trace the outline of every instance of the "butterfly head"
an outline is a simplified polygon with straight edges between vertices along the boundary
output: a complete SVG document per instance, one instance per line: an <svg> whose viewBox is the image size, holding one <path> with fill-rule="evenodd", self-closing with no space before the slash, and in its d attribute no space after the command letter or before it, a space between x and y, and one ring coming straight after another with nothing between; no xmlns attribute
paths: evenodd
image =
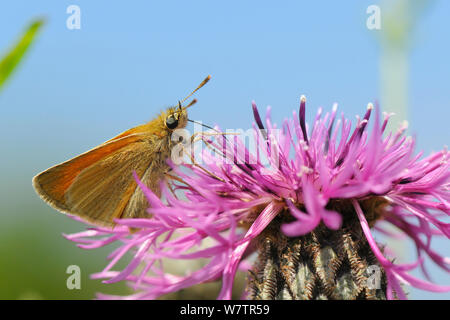
<svg viewBox="0 0 450 320"><path fill-rule="evenodd" d="M182 106L182 103L190 97L199 89L203 86L210 80L211 76L208 75L200 84L199 86L186 97L182 100L178 102L178 106L167 109L166 116L164 121L165 127L169 130L173 130L186 127L188 120L187 109L196 103L198 101L194 98L190 103L185 106Z"/></svg>
<svg viewBox="0 0 450 320"><path fill-rule="evenodd" d="M188 119L187 110L186 108L181 106L181 103L179 103L178 107L174 108L173 107L168 109L166 113L166 117L164 123L166 128L170 130L173 130L186 127Z"/></svg>

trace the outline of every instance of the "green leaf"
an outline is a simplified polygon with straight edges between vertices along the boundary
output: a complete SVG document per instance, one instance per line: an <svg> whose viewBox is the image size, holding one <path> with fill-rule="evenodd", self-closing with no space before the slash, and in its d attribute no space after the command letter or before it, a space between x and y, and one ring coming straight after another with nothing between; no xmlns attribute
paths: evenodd
<svg viewBox="0 0 450 320"><path fill-rule="evenodd" d="M7 79L13 72L28 49L30 45L33 41L36 35L45 22L43 19L37 19L30 24L27 28L21 39L17 43L0 61L0 90Z"/></svg>

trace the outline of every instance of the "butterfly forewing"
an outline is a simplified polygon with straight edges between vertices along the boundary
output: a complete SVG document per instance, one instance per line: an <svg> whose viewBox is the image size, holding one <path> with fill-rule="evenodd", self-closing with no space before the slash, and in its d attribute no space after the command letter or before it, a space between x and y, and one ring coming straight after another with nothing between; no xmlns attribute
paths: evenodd
<svg viewBox="0 0 450 320"><path fill-rule="evenodd" d="M138 188L132 172L136 172L151 189L159 193L158 183L167 167L165 163L159 163L161 156L155 154L154 141L154 136L148 133L135 133L111 140L90 151L57 166L51 168L35 177L33 181L35 188L43 198L58 210L79 216L92 223L105 226L113 226L115 218L132 218L140 216L145 216L148 205L142 191Z"/></svg>

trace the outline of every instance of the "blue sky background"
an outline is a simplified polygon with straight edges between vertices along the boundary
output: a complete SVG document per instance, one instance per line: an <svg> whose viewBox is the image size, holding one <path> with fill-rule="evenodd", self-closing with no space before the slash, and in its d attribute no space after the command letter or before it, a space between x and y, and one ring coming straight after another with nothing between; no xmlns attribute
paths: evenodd
<svg viewBox="0 0 450 320"><path fill-rule="evenodd" d="M58 248L54 255L75 246L59 236L61 232L76 231L81 228L61 215L57 215L37 198L31 186L31 179L34 174L91 148L120 132L150 119L161 109L176 102L188 93L209 73L214 77L197 95L199 102L190 112L190 118L212 125L218 124L223 128L248 128L252 122L251 101L255 100L262 111L270 104L274 121L279 122L297 109L300 95L307 95L307 116L311 121L319 105L329 110L335 101L348 118L364 113L367 103L380 98L380 48L377 31L366 29L367 7L380 1L351 0L347 1L188 1L31 1L18 0L1 3L0 8L0 52L12 45L32 17L47 16L47 24L21 66L0 94L0 136L2 147L0 162L0 208L3 221L0 230L14 230L28 224L56 235L51 241ZM409 112L410 132L418 137L418 149L427 153L441 149L449 140L448 120L450 116L450 0L436 0L422 16L413 33L409 61ZM76 3L81 9L81 30L66 29L66 7ZM411 290L411 298L450 298L450 294L437 295ZM450 276L433 269L435 281L450 285ZM439 241L436 249L450 256L448 241ZM100 262L96 272L105 264ZM404 119L394 119L395 124Z"/></svg>

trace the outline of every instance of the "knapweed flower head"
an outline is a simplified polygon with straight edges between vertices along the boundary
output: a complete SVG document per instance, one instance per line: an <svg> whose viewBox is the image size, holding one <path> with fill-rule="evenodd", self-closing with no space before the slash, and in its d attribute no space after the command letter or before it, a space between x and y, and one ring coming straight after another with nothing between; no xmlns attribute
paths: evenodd
<svg viewBox="0 0 450 320"><path fill-rule="evenodd" d="M318 228L337 230L357 225L384 272L387 284L385 294L388 299L407 298L401 285L405 284L421 289L436 292L450 291L450 286L432 283L423 263L429 258L445 271L450 272L450 259L434 251L431 246L432 239L441 236L450 238L450 225L443 220L450 214L449 191L450 174L447 149L425 157L414 153L415 139L404 136L405 126L393 133L384 133L390 114L381 118L379 110L370 104L362 118L358 118L355 126L343 116L337 119L337 106L323 116L320 108L311 127L305 122L305 100L302 96L298 116L295 111L292 118L284 121L279 130L271 121L269 108L264 123L254 103L253 108L255 120L252 131L255 144L253 149L249 148L239 135L204 135L203 142L208 146L195 163L172 165L171 175L178 177L168 183L161 183L162 197L158 197L136 178L149 203L148 218L118 220L115 229L95 228L66 237L87 249L94 249L114 242L121 245L109 255L110 262L103 271L92 276L110 283L124 280L130 282L136 293L124 298L137 299L153 299L197 284L218 280L223 280L218 299L230 299L236 272L250 269L252 255L257 249L256 241L278 218L276 226L287 237L299 237L307 235ZM389 250L376 242L372 230L388 233L385 226L390 224L414 243L417 251L417 260L407 264L399 264L386 256ZM171 274L165 267L167 260L193 260L206 259L207 263L182 275ZM114 271L117 262L130 252L133 257L126 268ZM422 268L425 280L415 277L409 273L416 268ZM118 298L100 294L100 298ZM369 132L369 120L374 119L373 123Z"/></svg>

